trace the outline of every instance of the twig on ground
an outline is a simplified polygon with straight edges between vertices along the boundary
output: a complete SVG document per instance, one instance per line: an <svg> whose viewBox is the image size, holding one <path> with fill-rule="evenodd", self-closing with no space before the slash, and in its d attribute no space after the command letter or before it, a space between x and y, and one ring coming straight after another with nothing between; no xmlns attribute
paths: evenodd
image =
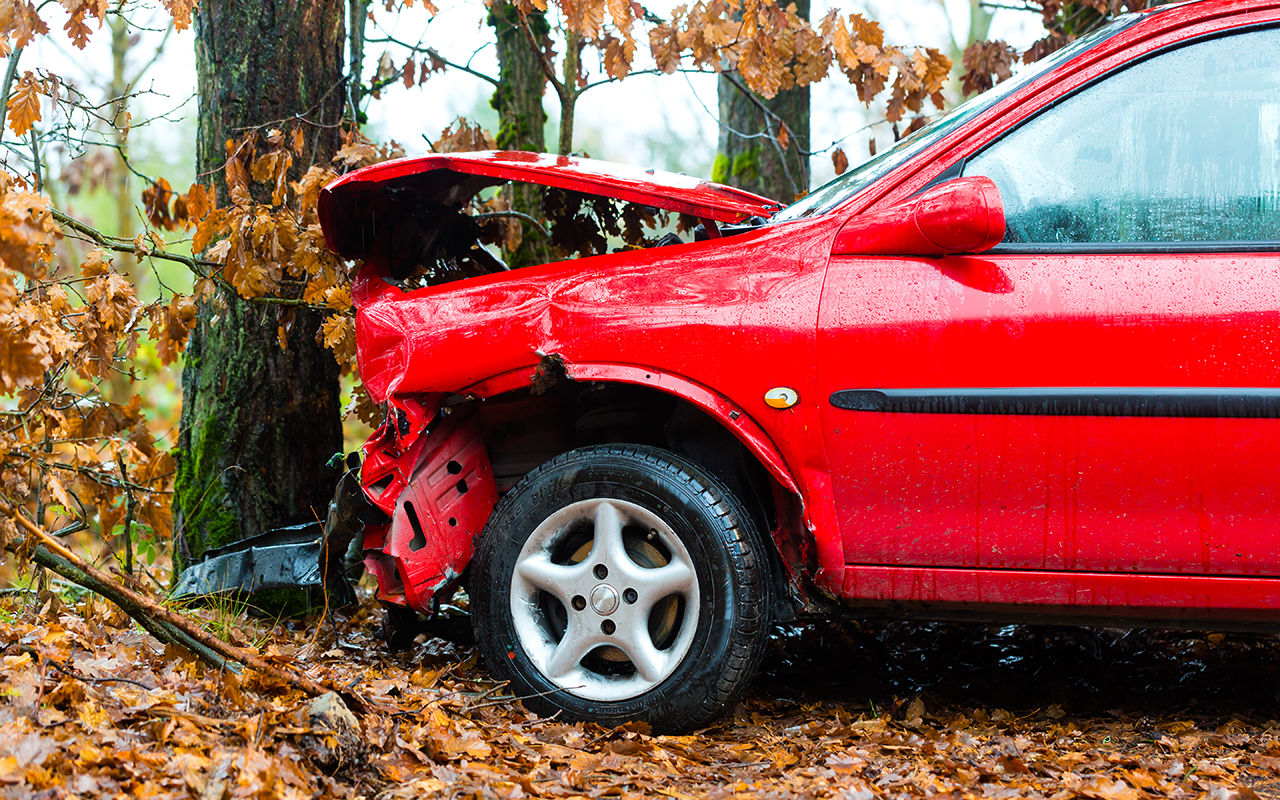
<svg viewBox="0 0 1280 800"><path fill-rule="evenodd" d="M238 664L269 676L312 696L334 691L341 693L359 708L364 708L364 700L352 692L332 686L325 686L292 668L275 664L252 652L224 641L151 598L125 585L87 562L7 503L0 502L0 512L14 520L37 544L32 553L35 562L110 600L161 641L183 647L213 666L233 668ZM20 541L6 545L6 549L16 552L24 546Z"/></svg>

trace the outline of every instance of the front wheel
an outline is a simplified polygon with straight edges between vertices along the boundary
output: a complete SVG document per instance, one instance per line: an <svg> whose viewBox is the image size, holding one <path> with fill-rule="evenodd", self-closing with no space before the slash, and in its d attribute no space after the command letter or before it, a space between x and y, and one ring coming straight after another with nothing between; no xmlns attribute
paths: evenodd
<svg viewBox="0 0 1280 800"><path fill-rule="evenodd" d="M740 502L714 476L676 455L652 447L607 445L580 449L561 455L525 476L502 500L481 536L472 568L472 613L478 642L492 671L511 682L512 690L538 711L609 724L640 719L661 730L686 730L703 725L733 703L756 671L770 625L771 587L769 564L759 532Z"/></svg>

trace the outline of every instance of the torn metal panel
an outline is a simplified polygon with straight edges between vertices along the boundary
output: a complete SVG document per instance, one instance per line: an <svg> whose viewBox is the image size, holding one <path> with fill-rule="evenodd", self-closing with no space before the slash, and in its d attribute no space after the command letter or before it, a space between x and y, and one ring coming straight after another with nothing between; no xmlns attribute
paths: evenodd
<svg viewBox="0 0 1280 800"><path fill-rule="evenodd" d="M470 561L474 540L482 530L497 501L496 485L487 453L474 420L461 412L444 415L432 425L427 433L396 455L384 448L395 445L387 438L374 438L366 448L369 462L383 465L365 474L366 488L372 479L376 492L383 473L393 478L388 485L399 489L383 489L375 501L392 515L389 524L365 527L366 568L378 578L380 599L426 611L452 586ZM394 492L390 506L383 505Z"/></svg>
<svg viewBox="0 0 1280 800"><path fill-rule="evenodd" d="M302 588L322 585L320 557L323 527L318 523L308 523L275 530L207 552L203 560L183 570L179 577L173 596L177 598L213 595L234 592L251 592L269 589Z"/></svg>
<svg viewBox="0 0 1280 800"><path fill-rule="evenodd" d="M312 522L272 530L260 535L207 551L203 560L184 569L178 577L174 597L194 597L236 592L252 592L270 589L305 588L323 585L333 605L342 605L355 600L350 583L348 549L361 533L365 524L377 516L361 489L356 461L354 454L348 459L352 466L339 481L324 523Z"/></svg>
<svg viewBox="0 0 1280 800"><path fill-rule="evenodd" d="M774 380L805 392L813 377L801 354L812 350L822 265L801 260L801 251L827 249L828 226L800 223L784 235L759 224L778 207L767 199L698 179L578 159L523 153L436 154L364 168L332 183L321 196L321 220L330 245L343 256L369 259L353 284L360 375L373 400L387 403L388 416L366 445L362 484L371 502L393 520L364 531L365 567L377 576L381 599L426 611L466 571L474 538L481 532L496 502L496 484L479 431L450 416L444 400L456 395L484 398L502 390L527 389L536 397L583 376L646 385L696 404L729 428L789 491L799 491L776 440L804 449L799 434L815 425L798 413L770 417L767 429L747 409ZM459 207L480 190L509 179L686 214L701 219L706 232L685 243L675 236L662 247L635 248L416 288L402 278L408 256L449 238L459 225ZM475 472L465 496L450 496L447 483L431 483L451 461ZM716 239L716 223L746 223ZM446 450L467 454L471 461L445 457ZM405 244L422 238L416 251Z"/></svg>

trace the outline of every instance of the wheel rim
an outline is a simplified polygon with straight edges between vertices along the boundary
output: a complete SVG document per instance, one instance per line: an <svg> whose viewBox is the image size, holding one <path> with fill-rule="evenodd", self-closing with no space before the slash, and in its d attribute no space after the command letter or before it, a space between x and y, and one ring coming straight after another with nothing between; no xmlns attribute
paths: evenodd
<svg viewBox="0 0 1280 800"><path fill-rule="evenodd" d="M574 502L554 513L535 528L517 558L511 582L510 604L515 633L530 662L553 684L587 700L618 701L643 694L669 677L687 654L696 631L699 611L699 588L692 556L671 527L655 514L639 505L616 499L602 498Z"/></svg>

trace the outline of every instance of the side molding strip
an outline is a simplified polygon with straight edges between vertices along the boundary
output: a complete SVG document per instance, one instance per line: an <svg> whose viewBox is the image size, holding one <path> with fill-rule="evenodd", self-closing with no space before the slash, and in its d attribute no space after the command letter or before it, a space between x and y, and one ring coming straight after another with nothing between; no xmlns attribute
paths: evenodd
<svg viewBox="0 0 1280 800"><path fill-rule="evenodd" d="M834 392L829 401L837 408L851 411L936 414L1161 417L1280 418L1280 388L1118 387L1011 387L995 388L851 389Z"/></svg>

